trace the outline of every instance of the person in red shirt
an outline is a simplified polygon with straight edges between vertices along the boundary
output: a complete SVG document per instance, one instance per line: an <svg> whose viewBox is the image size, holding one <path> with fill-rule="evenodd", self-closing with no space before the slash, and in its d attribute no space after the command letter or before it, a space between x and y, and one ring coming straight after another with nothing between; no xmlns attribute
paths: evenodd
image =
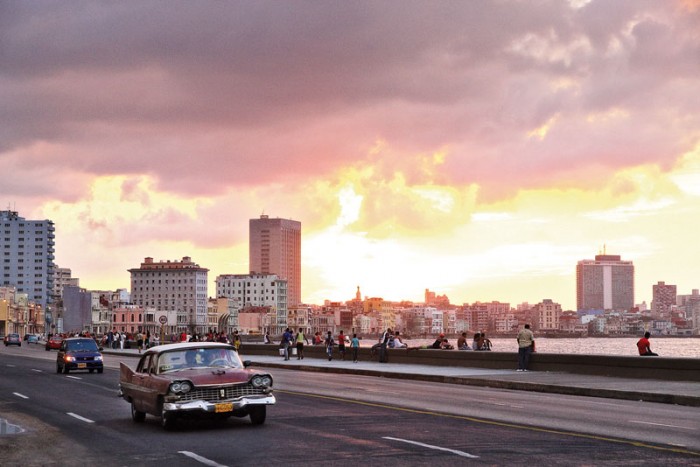
<svg viewBox="0 0 700 467"><path fill-rule="evenodd" d="M651 351L649 338L651 333L647 332L643 336L637 343L638 350L640 356L657 356L659 355Z"/></svg>

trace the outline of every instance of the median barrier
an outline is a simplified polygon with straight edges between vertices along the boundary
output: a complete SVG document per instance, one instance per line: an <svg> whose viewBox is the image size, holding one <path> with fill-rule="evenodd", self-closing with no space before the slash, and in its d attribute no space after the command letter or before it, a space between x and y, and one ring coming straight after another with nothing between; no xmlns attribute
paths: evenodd
<svg viewBox="0 0 700 467"><path fill-rule="evenodd" d="M536 353L531 354L530 365L531 370L644 379L658 379L672 381L700 381L700 359L696 358L647 357L633 356L593 355ZM515 369L517 365L517 352L471 351L420 349L388 349L389 362L399 364L414 364L453 367L500 369ZM241 350L242 355L260 355L279 356L279 346L274 344L243 343ZM304 355L310 358L326 358L325 347L321 345L304 345ZM363 361L378 360L378 355L371 355L369 348L360 348L359 359ZM351 349L347 347L345 359L352 360ZM334 359L340 359L337 346L334 350Z"/></svg>

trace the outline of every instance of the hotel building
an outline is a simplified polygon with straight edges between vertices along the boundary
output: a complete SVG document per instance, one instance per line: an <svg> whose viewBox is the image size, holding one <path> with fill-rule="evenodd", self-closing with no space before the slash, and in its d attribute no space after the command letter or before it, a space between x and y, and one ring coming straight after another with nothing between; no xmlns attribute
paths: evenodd
<svg viewBox="0 0 700 467"><path fill-rule="evenodd" d="M634 266L632 261L622 261L620 255L596 255L594 260L585 260L579 261L576 268L577 290L577 310L612 310L627 311L634 307Z"/></svg>
<svg viewBox="0 0 700 467"><path fill-rule="evenodd" d="M301 304L301 222L277 218L272 219L263 214L259 219L250 219L249 224L249 264L250 274L275 275L280 279L287 282L287 306L295 306Z"/></svg>

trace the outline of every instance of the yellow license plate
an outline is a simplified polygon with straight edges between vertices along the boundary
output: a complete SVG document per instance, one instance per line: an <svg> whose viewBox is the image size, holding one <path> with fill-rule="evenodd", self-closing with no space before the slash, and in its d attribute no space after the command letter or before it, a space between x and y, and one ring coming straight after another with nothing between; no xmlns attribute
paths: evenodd
<svg viewBox="0 0 700 467"><path fill-rule="evenodd" d="M87 366L87 364L85 363L78 363L77 367L80 368L86 368Z"/></svg>
<svg viewBox="0 0 700 467"><path fill-rule="evenodd" d="M233 403L223 403L219 404L215 404L215 411L216 413L229 412L233 411Z"/></svg>

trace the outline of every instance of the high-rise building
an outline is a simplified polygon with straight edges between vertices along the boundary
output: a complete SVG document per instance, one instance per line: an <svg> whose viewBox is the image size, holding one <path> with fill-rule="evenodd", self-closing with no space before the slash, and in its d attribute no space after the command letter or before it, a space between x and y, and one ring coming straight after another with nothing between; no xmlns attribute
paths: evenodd
<svg viewBox="0 0 700 467"><path fill-rule="evenodd" d="M27 294L28 299L45 308L52 303L54 268L54 243L55 233L54 223L50 220L27 220L14 211L0 211L0 249L2 256L2 278L0 285L14 286L17 292ZM46 318L51 320L49 311Z"/></svg>
<svg viewBox="0 0 700 467"><path fill-rule="evenodd" d="M265 215L261 215L259 219L250 219L249 224L249 264L250 274L273 274L286 281L288 287L287 294L288 306L295 306L301 303L301 222L277 218L272 219Z"/></svg>
<svg viewBox="0 0 700 467"><path fill-rule="evenodd" d="M627 311L634 307L634 266L632 261L622 261L620 255L602 255L596 255L594 260L583 260L579 261L576 268L577 290L577 310L616 310Z"/></svg>
<svg viewBox="0 0 700 467"><path fill-rule="evenodd" d="M131 299L133 304L146 308L153 308L157 311L174 311L176 315L176 330L203 333L207 331L208 269L201 267L193 262L190 257L183 257L181 261L164 261L154 262L153 258L147 257L139 268L129 269L131 276Z"/></svg>
<svg viewBox="0 0 700 467"><path fill-rule="evenodd" d="M677 285L666 284L661 280L657 284L653 285L653 293L651 307L652 313L659 315L664 315L670 313L672 308L676 305L677 293Z"/></svg>

